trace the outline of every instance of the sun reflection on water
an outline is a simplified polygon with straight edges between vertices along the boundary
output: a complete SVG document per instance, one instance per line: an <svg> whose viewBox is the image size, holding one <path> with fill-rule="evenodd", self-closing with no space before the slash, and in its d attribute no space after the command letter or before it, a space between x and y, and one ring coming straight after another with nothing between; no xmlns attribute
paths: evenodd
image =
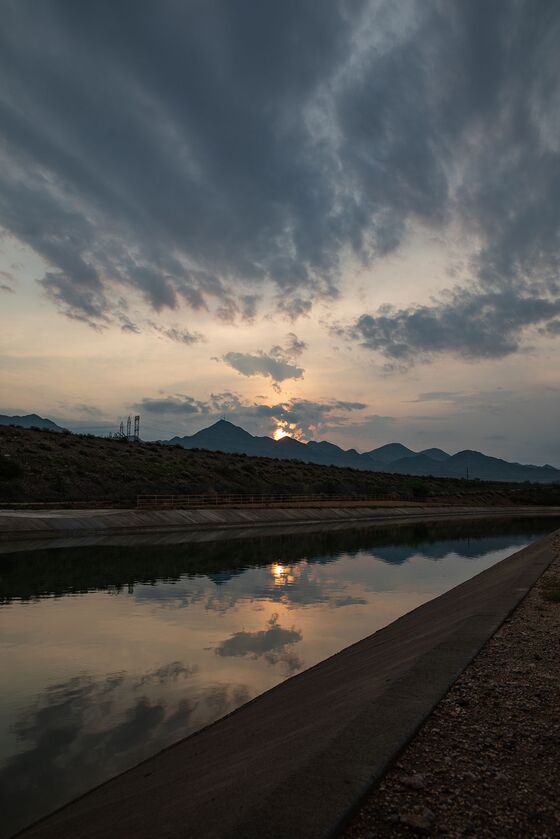
<svg viewBox="0 0 560 839"><path fill-rule="evenodd" d="M301 563L294 565L285 565L274 561L271 565L271 573L274 579L274 586L280 586L289 585L294 583L297 577L301 575Z"/></svg>

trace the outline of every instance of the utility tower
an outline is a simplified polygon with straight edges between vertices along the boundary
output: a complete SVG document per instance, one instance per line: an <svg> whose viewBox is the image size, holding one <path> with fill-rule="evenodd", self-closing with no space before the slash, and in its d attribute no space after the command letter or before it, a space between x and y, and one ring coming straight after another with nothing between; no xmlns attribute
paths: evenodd
<svg viewBox="0 0 560 839"><path fill-rule="evenodd" d="M134 431L132 431L132 421L131 416L128 416L126 422L126 433L125 430L125 421L121 419L118 433L113 434L109 432L109 437L124 439L130 442L140 442L140 415L134 415Z"/></svg>

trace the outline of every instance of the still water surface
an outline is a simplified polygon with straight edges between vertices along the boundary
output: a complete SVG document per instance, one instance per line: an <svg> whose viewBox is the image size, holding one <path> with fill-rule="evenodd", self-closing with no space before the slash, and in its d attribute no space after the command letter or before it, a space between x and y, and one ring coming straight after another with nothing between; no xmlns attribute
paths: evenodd
<svg viewBox="0 0 560 839"><path fill-rule="evenodd" d="M2 837L11 833L97 784L215 720L269 688L373 632L426 601L487 568L559 524L550 519L331 530L261 535L212 541L151 544L27 550L0 555L0 805Z"/></svg>

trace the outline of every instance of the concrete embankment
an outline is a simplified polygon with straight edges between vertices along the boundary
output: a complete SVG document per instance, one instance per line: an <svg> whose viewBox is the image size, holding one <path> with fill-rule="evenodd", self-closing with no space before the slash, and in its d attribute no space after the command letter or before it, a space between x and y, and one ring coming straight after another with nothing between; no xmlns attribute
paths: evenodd
<svg viewBox="0 0 560 839"><path fill-rule="evenodd" d="M406 615L376 633L276 687L221 720L101 786L24 832L31 839L106 839L112 837L123 839L178 839L185 836L279 839L283 837L324 837L332 834L374 781L378 780L456 679L555 558L550 535Z"/></svg>
<svg viewBox="0 0 560 839"><path fill-rule="evenodd" d="M560 516L560 507L440 507L425 505L394 507L377 506L365 507L361 505L338 507L231 508L155 510L115 509L24 511L0 510L0 539L15 539L72 536L91 534L143 533L196 530L213 530L244 527L269 526L289 526L303 524L374 522L486 517L495 516L502 517L547 515Z"/></svg>
<svg viewBox="0 0 560 839"><path fill-rule="evenodd" d="M560 658L558 652L560 633L560 532L552 542L557 556L529 593L468 666L382 780L367 797L339 839L411 839L411 834L453 837L483 837L487 839L549 839L560 836L560 810L558 776Z"/></svg>

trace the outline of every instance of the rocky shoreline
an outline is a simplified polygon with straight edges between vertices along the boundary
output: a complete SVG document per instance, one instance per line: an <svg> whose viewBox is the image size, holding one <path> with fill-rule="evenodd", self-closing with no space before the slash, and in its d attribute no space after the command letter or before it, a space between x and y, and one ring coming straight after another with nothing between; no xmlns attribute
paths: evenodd
<svg viewBox="0 0 560 839"><path fill-rule="evenodd" d="M498 839L509 837L551 839L560 835L558 756L560 744L559 690L560 674L560 605L551 593L560 590L560 535L553 540L556 559L509 618L465 670L376 789L372 791L342 835L346 839L384 839L425 835Z"/></svg>

